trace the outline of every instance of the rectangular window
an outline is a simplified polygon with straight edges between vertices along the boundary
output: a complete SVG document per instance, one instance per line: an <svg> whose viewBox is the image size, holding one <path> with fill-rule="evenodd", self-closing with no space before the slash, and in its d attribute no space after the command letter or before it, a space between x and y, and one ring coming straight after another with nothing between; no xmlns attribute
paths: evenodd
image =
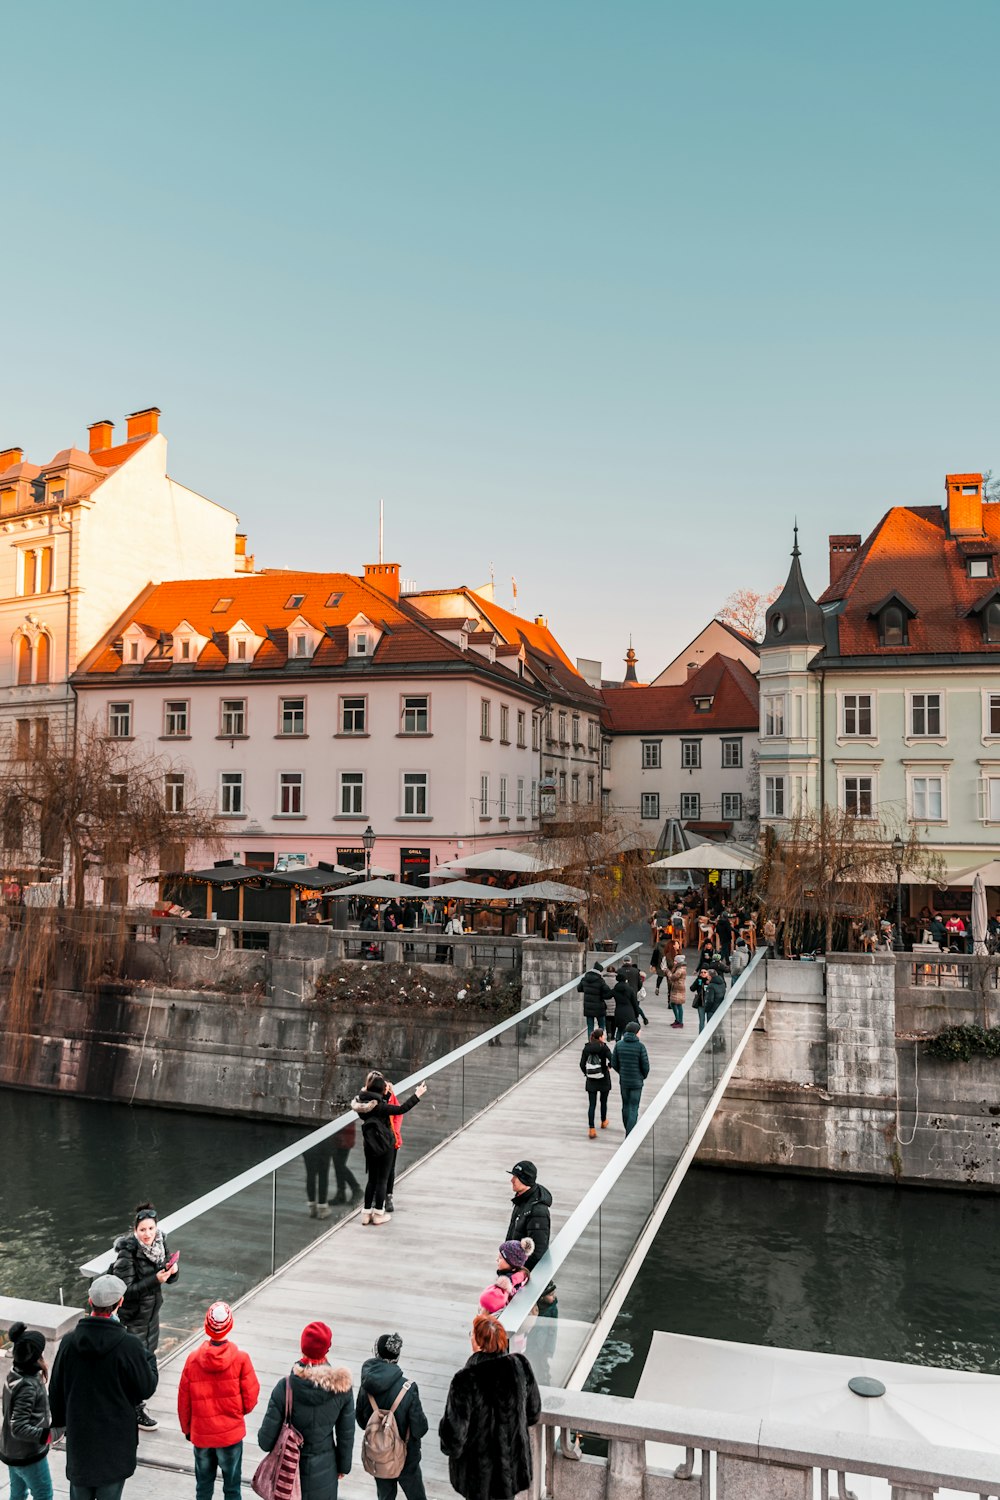
<svg viewBox="0 0 1000 1500"><path fill-rule="evenodd" d="M535 712L532 713L532 749L537 752L540 748L541 730L541 720L539 715Z"/></svg>
<svg viewBox="0 0 1000 1500"><path fill-rule="evenodd" d="M244 811L244 777L242 772L222 772L220 776L220 793L219 808L220 814L224 816L241 815Z"/></svg>
<svg viewBox="0 0 1000 1500"><path fill-rule="evenodd" d="M342 697L340 701L341 705L341 733L346 735L366 733L366 711L367 699L363 696L358 697Z"/></svg>
<svg viewBox="0 0 1000 1500"><path fill-rule="evenodd" d="M765 816L779 818L785 816L785 778L781 776L764 776L764 806Z"/></svg>
<svg viewBox="0 0 1000 1500"><path fill-rule="evenodd" d="M191 660L191 641L189 637L183 637L178 639L178 656L180 660L187 661Z"/></svg>
<svg viewBox="0 0 1000 1500"><path fill-rule="evenodd" d="M784 695L766 695L762 701L762 732L765 737L779 737L784 735L784 724L785 702Z"/></svg>
<svg viewBox="0 0 1000 1500"><path fill-rule="evenodd" d="M220 707L220 734L231 738L240 737L246 735L246 699L222 699Z"/></svg>
<svg viewBox="0 0 1000 1500"><path fill-rule="evenodd" d="M189 732L188 725L188 716L189 704L188 700L164 700L163 733L165 737L187 737Z"/></svg>
<svg viewBox="0 0 1000 1500"><path fill-rule="evenodd" d="M41 593L46 593L51 591L53 584L53 549L49 547L43 547L39 555L39 563L37 591Z"/></svg>
<svg viewBox="0 0 1000 1500"><path fill-rule="evenodd" d="M1000 778L989 778L986 784L987 793L986 804L986 812L987 820L991 822L1000 822Z"/></svg>
<svg viewBox="0 0 1000 1500"><path fill-rule="evenodd" d="M35 592L35 563L36 555L34 550L25 550L20 553L20 562L18 584L18 592L23 595L29 595Z"/></svg>
<svg viewBox="0 0 1000 1500"><path fill-rule="evenodd" d="M873 732L872 694L843 694L843 733L845 737L871 737Z"/></svg>
<svg viewBox="0 0 1000 1500"><path fill-rule="evenodd" d="M701 767L701 740L681 740L682 767L690 769Z"/></svg>
<svg viewBox="0 0 1000 1500"><path fill-rule="evenodd" d="M1000 693L989 693L988 698L988 719L990 736L1000 736Z"/></svg>
<svg viewBox="0 0 1000 1500"><path fill-rule="evenodd" d="M860 818L870 818L873 814L873 778L869 776L846 776L843 781L844 813Z"/></svg>
<svg viewBox="0 0 1000 1500"><path fill-rule="evenodd" d="M567 773L560 770L558 778L558 800L561 805L565 805L567 801Z"/></svg>
<svg viewBox="0 0 1000 1500"><path fill-rule="evenodd" d="M109 787L112 806L123 810L127 807L128 793L128 777L124 774L116 774L109 777Z"/></svg>
<svg viewBox="0 0 1000 1500"><path fill-rule="evenodd" d="M300 815L303 810L303 773L299 772L279 773L279 814L284 815Z"/></svg>
<svg viewBox="0 0 1000 1500"><path fill-rule="evenodd" d="M428 773L403 773L403 816L426 816L428 811Z"/></svg>
<svg viewBox="0 0 1000 1500"><path fill-rule="evenodd" d="M911 816L914 821L943 821L943 778L939 776L913 776L911 783Z"/></svg>
<svg viewBox="0 0 1000 1500"><path fill-rule="evenodd" d="M588 747L590 751L596 751L598 747L599 727L596 720L588 719Z"/></svg>
<svg viewBox="0 0 1000 1500"><path fill-rule="evenodd" d="M18 719L16 723L15 748L15 755L17 759L26 759L30 756L31 744L31 721L27 719Z"/></svg>
<svg viewBox="0 0 1000 1500"><path fill-rule="evenodd" d="M572 742L575 747L579 747L582 743L580 737L580 716L577 714L572 714Z"/></svg>
<svg viewBox="0 0 1000 1500"><path fill-rule="evenodd" d="M579 774L575 773L571 776L571 802L578 805L580 798L580 778Z"/></svg>
<svg viewBox="0 0 1000 1500"><path fill-rule="evenodd" d="M603 769L610 769L611 747L611 743L609 739L602 742L601 763Z"/></svg>
<svg viewBox="0 0 1000 1500"><path fill-rule="evenodd" d="M910 732L912 737L923 737L940 736L942 732L942 696L938 693L913 693L911 697Z"/></svg>
<svg viewBox="0 0 1000 1500"><path fill-rule="evenodd" d="M659 793L642 793L641 798L641 815L643 819L658 819L660 815L660 800Z"/></svg>
<svg viewBox="0 0 1000 1500"><path fill-rule="evenodd" d="M743 744L742 739L725 739L721 741L722 751L722 758L721 763L723 768L741 768L743 764Z"/></svg>
<svg viewBox="0 0 1000 1500"><path fill-rule="evenodd" d="M340 814L354 816L364 815L364 784L365 780L363 772L341 772L339 777L340 783Z"/></svg>
<svg viewBox="0 0 1000 1500"><path fill-rule="evenodd" d="M128 642L128 661L131 663L138 663L140 659L139 654L139 642L133 639Z"/></svg>
<svg viewBox="0 0 1000 1500"><path fill-rule="evenodd" d="M354 654L357 656L366 657L369 653L369 637L367 632L359 632L355 635L354 644Z"/></svg>
<svg viewBox="0 0 1000 1500"><path fill-rule="evenodd" d="M425 734L429 732L429 698L425 695L420 696L404 696L402 700L402 714L401 718L403 734Z"/></svg>
<svg viewBox="0 0 1000 1500"><path fill-rule="evenodd" d="M722 818L726 820L737 821L742 820L742 793L723 793L721 801Z"/></svg>
<svg viewBox="0 0 1000 1500"><path fill-rule="evenodd" d="M499 783L499 806L498 810L500 818L505 818L509 816L508 807L508 778L501 775Z"/></svg>
<svg viewBox="0 0 1000 1500"><path fill-rule="evenodd" d="M234 642L235 648L234 660L242 662L248 660L248 645L246 637L237 637Z"/></svg>
<svg viewBox="0 0 1000 1500"><path fill-rule="evenodd" d="M481 716L480 737L483 739L491 739L491 704L489 699L483 699L481 702Z"/></svg>
<svg viewBox="0 0 1000 1500"><path fill-rule="evenodd" d="M987 578L992 576L991 557L972 557L967 560L967 569L969 578Z"/></svg>
<svg viewBox="0 0 1000 1500"><path fill-rule="evenodd" d="M566 712L560 712L558 715L558 732L560 744L566 744L568 738L567 734L568 716Z"/></svg>
<svg viewBox="0 0 1000 1500"><path fill-rule="evenodd" d="M680 799L680 818L695 820L699 819L701 814L701 801L699 793L682 793Z"/></svg>
<svg viewBox="0 0 1000 1500"><path fill-rule="evenodd" d="M526 748L526 712L520 709L517 713L517 746L520 748Z"/></svg>
<svg viewBox="0 0 1000 1500"><path fill-rule="evenodd" d="M480 797L479 814L481 818L487 818L490 814L489 804L490 802L489 775L483 774L480 779Z"/></svg>
<svg viewBox="0 0 1000 1500"><path fill-rule="evenodd" d="M530 803L530 814L532 818L536 818L538 814L539 801L538 780L533 778L531 782Z"/></svg>
<svg viewBox="0 0 1000 1500"><path fill-rule="evenodd" d="M509 721L509 706L501 703L500 711L499 739L502 744L510 744Z"/></svg>
<svg viewBox="0 0 1000 1500"><path fill-rule="evenodd" d="M305 698L284 698L280 700L279 733L284 736L301 736L305 734Z"/></svg>
<svg viewBox="0 0 1000 1500"><path fill-rule="evenodd" d="M309 638L304 634L297 634L292 637L292 649L290 654L294 657L299 658L305 658L309 656Z"/></svg>
<svg viewBox="0 0 1000 1500"><path fill-rule="evenodd" d="M519 819L525 817L525 785L524 778L518 777L516 784L516 815Z"/></svg>
<svg viewBox="0 0 1000 1500"><path fill-rule="evenodd" d="M661 741L642 741L641 749L643 769L661 768Z"/></svg>
<svg viewBox="0 0 1000 1500"><path fill-rule="evenodd" d="M609 788L602 788L601 795L601 806L602 816L606 818L609 816L611 807L611 794Z"/></svg>
<svg viewBox="0 0 1000 1500"><path fill-rule="evenodd" d="M587 804L593 804L595 800L595 778L592 774L587 776Z"/></svg>
<svg viewBox="0 0 1000 1500"><path fill-rule="evenodd" d="M168 813L179 813L184 811L185 803L185 774L181 772L168 772L165 776L165 808Z"/></svg>
<svg viewBox="0 0 1000 1500"><path fill-rule="evenodd" d="M49 743L49 721L47 717L34 720L34 753L37 758L42 758L48 753Z"/></svg>
<svg viewBox="0 0 1000 1500"><path fill-rule="evenodd" d="M108 704L108 733L110 738L130 738L132 734L132 702L118 702Z"/></svg>

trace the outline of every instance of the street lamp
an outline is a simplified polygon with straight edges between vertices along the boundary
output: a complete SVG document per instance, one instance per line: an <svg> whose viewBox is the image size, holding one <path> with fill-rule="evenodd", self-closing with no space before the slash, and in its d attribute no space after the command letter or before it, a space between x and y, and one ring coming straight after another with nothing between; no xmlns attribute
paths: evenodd
<svg viewBox="0 0 1000 1500"><path fill-rule="evenodd" d="M376 836L372 828L371 824L368 824L361 837L365 854L366 868L366 879L370 879L371 859L372 852L376 840Z"/></svg>
<svg viewBox="0 0 1000 1500"><path fill-rule="evenodd" d="M901 837L898 833L893 839L891 848L896 874L896 918L894 947L896 951L901 951L903 947L902 938L902 917L901 892L902 864L905 846Z"/></svg>

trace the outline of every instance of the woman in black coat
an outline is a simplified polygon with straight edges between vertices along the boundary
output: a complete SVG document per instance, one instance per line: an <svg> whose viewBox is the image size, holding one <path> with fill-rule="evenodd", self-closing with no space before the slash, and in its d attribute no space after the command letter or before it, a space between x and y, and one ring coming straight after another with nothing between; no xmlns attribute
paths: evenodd
<svg viewBox="0 0 1000 1500"><path fill-rule="evenodd" d="M133 1232L116 1240L114 1246L116 1257L112 1272L125 1283L126 1291L118 1319L126 1329L138 1337L146 1349L155 1355L159 1338L159 1320L164 1285L175 1280L178 1273L176 1260L172 1265L168 1244L159 1226L157 1211L151 1203L144 1203L136 1209ZM158 1427L156 1421L141 1404L136 1412L139 1428L150 1432Z"/></svg>
<svg viewBox="0 0 1000 1500"><path fill-rule="evenodd" d="M427 1091L426 1083L419 1084L406 1103L389 1102L389 1087L382 1075L374 1070L367 1075L364 1087L350 1104L361 1121L367 1178L361 1224L380 1224L388 1221L385 1204L390 1174L395 1161L396 1141L390 1117L404 1114L414 1107Z"/></svg>
<svg viewBox="0 0 1000 1500"><path fill-rule="evenodd" d="M466 1364L452 1378L439 1431L442 1452L449 1458L450 1485L466 1500L509 1500L532 1486L532 1460L529 1428L538 1421L541 1410L540 1393L530 1365L524 1355L507 1353L507 1333L494 1318L482 1314L474 1320L471 1339L473 1352Z"/></svg>
<svg viewBox="0 0 1000 1500"><path fill-rule="evenodd" d="M355 1406L350 1371L345 1367L332 1367L327 1360L333 1334L327 1324L314 1321L303 1330L300 1343L302 1358L292 1366L290 1377L292 1392L291 1423L304 1438L300 1454L300 1473L302 1500L337 1500L338 1480L350 1472L353 1457ZM264 1452L272 1451L284 1421L286 1400L286 1377L274 1386L258 1435L258 1444Z"/></svg>
<svg viewBox="0 0 1000 1500"><path fill-rule="evenodd" d="M596 1138L595 1120L597 1101L600 1100L601 1118L601 1129L607 1128L608 1122L607 1117L608 1101L611 1085L610 1067L612 1055L606 1042L604 1030L596 1026L581 1052L580 1067L584 1075L588 1098L588 1121L590 1138Z"/></svg>
<svg viewBox="0 0 1000 1500"><path fill-rule="evenodd" d="M644 1024L648 1024L648 1019L642 1010L637 993L627 981L619 978L612 992L615 1006L614 1015L615 1029L618 1036L624 1035L627 1025L631 1022L639 1023L640 1017Z"/></svg>

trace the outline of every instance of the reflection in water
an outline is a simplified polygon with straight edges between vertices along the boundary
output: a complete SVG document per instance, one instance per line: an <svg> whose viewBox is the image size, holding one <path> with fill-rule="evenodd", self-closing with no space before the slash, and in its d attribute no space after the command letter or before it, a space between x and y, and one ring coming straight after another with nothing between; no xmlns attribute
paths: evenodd
<svg viewBox="0 0 1000 1500"><path fill-rule="evenodd" d="M0 1140L4 1149L0 1178L0 1293L56 1302L62 1287L65 1302L79 1305L86 1285L77 1268L132 1225L133 1208L150 1198L165 1215L307 1133L309 1128L39 1095L0 1088Z"/></svg>
<svg viewBox="0 0 1000 1500"><path fill-rule="evenodd" d="M1000 1197L980 1193L872 1185L706 1169L690 1171L632 1288L588 1384L591 1389L633 1395L655 1330L754 1343L1000 1373L1000 1300L993 1262L1000 1228Z"/></svg>

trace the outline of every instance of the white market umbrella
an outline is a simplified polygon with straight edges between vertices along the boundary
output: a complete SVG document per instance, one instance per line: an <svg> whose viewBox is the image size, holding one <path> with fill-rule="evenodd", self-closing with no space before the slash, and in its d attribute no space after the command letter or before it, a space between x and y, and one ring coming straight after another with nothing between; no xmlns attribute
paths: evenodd
<svg viewBox="0 0 1000 1500"><path fill-rule="evenodd" d="M508 900L513 893L475 882L459 880L431 888L426 894L435 898L442 897L449 900L475 900L487 902Z"/></svg>
<svg viewBox="0 0 1000 1500"><path fill-rule="evenodd" d="M983 955L987 953L986 942L988 919L986 892L981 872L977 872L973 882L971 908L971 926L973 942L973 953Z"/></svg>
<svg viewBox="0 0 1000 1500"><path fill-rule="evenodd" d="M350 897L363 896L382 899L397 898L411 898L418 897L425 900L429 893L427 889L413 886L383 878L373 878L356 885L346 886L341 888L343 894Z"/></svg>
<svg viewBox="0 0 1000 1500"><path fill-rule="evenodd" d="M740 850L717 844L705 843L669 856L648 865L649 869L681 869L746 871L754 868L756 861L752 856Z"/></svg>
<svg viewBox="0 0 1000 1500"><path fill-rule="evenodd" d="M1000 859L994 859L982 865L969 867L952 876L946 877L948 886L965 887L974 885L975 879L981 876L984 887L995 887L1000 886Z"/></svg>
<svg viewBox="0 0 1000 1500"><path fill-rule="evenodd" d="M588 899L586 891L553 880L543 880L513 890L507 893L512 900L540 900L578 904Z"/></svg>
<svg viewBox="0 0 1000 1500"><path fill-rule="evenodd" d="M1000 1432L995 1415L1000 1406L1000 1377L962 1371L790 1349L747 1345L656 1332L636 1394L639 1399L653 1399L662 1390L681 1391L685 1406L804 1426L812 1431L890 1438L1000 1454ZM854 1377L872 1377L886 1387L884 1395L867 1397L854 1394L847 1382Z"/></svg>
<svg viewBox="0 0 1000 1500"><path fill-rule="evenodd" d="M452 870L482 870L503 872L540 873L549 867L533 855L515 849L495 848L465 855L437 866L437 872Z"/></svg>

